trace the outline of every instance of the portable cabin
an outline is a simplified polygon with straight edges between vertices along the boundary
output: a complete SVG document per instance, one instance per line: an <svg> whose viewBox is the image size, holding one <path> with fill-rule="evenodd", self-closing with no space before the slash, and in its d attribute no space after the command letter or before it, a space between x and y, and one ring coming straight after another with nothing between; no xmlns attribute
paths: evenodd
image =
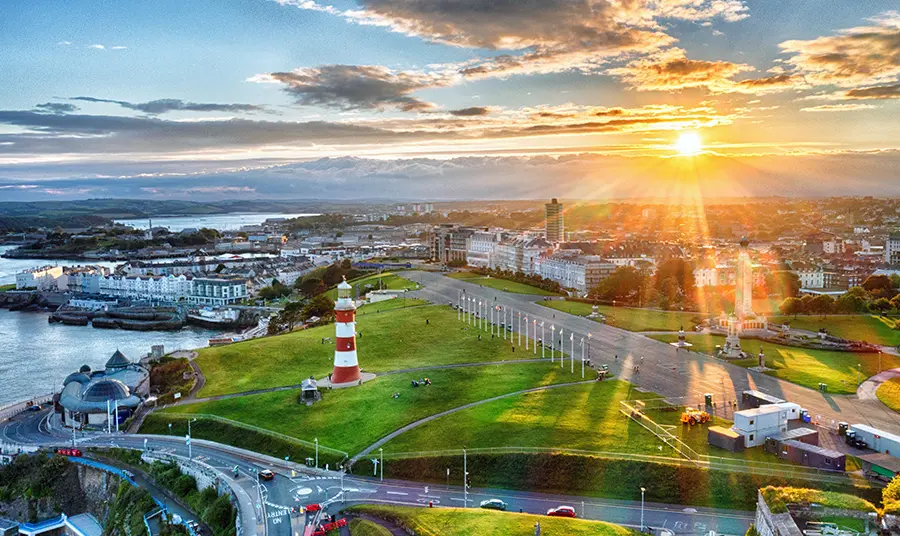
<svg viewBox="0 0 900 536"><path fill-rule="evenodd" d="M742 392L741 405L741 409L750 409L757 408L763 405L775 404L785 402L784 400L768 394L755 390L746 390Z"/></svg>
<svg viewBox="0 0 900 536"><path fill-rule="evenodd" d="M817 430L806 428L796 428L770 436L766 438L764 448L767 453L777 455L782 443L786 441L793 440L812 445L819 445L819 434Z"/></svg>
<svg viewBox="0 0 900 536"><path fill-rule="evenodd" d="M731 429L744 436L745 447L749 448L763 445L767 437L788 431L788 419L789 411L770 404L751 409L743 410L734 413L734 424Z"/></svg>
<svg viewBox="0 0 900 536"><path fill-rule="evenodd" d="M856 438L865 442L870 449L887 454L900 457L900 436L880 430L865 424L853 424L849 427L849 431L854 433Z"/></svg>
<svg viewBox="0 0 900 536"><path fill-rule="evenodd" d="M780 449L778 453L778 457L799 465L821 469L835 471L844 471L846 466L846 455L840 452L815 445L812 445L795 440L788 440L781 443Z"/></svg>

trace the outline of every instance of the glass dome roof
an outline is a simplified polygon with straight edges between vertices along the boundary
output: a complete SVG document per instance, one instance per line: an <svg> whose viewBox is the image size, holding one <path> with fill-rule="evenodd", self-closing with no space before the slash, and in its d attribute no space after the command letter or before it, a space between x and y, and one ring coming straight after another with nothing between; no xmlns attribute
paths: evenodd
<svg viewBox="0 0 900 536"><path fill-rule="evenodd" d="M130 391L128 387L120 381L112 379L103 379L88 386L82 397L84 401L95 402L102 402L108 400L121 400L130 397Z"/></svg>

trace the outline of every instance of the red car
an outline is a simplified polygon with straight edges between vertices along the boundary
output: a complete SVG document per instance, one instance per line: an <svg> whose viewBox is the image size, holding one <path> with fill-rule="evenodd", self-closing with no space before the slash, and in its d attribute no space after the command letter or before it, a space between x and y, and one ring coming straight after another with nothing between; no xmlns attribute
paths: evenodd
<svg viewBox="0 0 900 536"><path fill-rule="evenodd" d="M548 510L547 513L548 516L577 518L577 516L574 507L568 506L560 506Z"/></svg>
<svg viewBox="0 0 900 536"><path fill-rule="evenodd" d="M317 512L321 510L321 505L317 503L313 503L311 504L307 504L305 508L306 512Z"/></svg>
<svg viewBox="0 0 900 536"><path fill-rule="evenodd" d="M78 449L70 448L60 448L55 452L59 455L63 456L78 457L82 457L83 455L82 451Z"/></svg>

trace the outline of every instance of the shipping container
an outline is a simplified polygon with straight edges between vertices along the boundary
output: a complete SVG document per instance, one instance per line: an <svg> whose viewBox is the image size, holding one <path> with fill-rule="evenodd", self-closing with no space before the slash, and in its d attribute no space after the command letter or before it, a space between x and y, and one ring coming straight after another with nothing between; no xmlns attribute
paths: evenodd
<svg viewBox="0 0 900 536"><path fill-rule="evenodd" d="M742 392L741 407L743 409L753 409L764 405L775 404L785 402L784 400L771 395L754 390L746 390Z"/></svg>
<svg viewBox="0 0 900 536"><path fill-rule="evenodd" d="M800 465L826 470L839 471L845 471L846 458L845 454L834 450L824 448L816 445L812 445L795 440L787 440L782 443L778 453L778 457Z"/></svg>
<svg viewBox="0 0 900 536"><path fill-rule="evenodd" d="M857 438L865 442L870 449L887 454L900 457L900 436L887 432L882 431L873 427L863 424L851 424L848 431L854 432Z"/></svg>
<svg viewBox="0 0 900 536"><path fill-rule="evenodd" d="M744 437L736 431L718 426L710 426L708 429L708 443L713 446L721 448L733 452L739 452L744 450Z"/></svg>

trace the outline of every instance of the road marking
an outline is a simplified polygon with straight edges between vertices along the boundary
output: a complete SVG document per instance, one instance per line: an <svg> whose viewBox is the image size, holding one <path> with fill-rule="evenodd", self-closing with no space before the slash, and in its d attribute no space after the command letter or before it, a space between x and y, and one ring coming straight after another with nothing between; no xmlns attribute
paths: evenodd
<svg viewBox="0 0 900 536"><path fill-rule="evenodd" d="M406 496L410 494L403 492L387 491L386 494L391 495L393 495Z"/></svg>
<svg viewBox="0 0 900 536"><path fill-rule="evenodd" d="M467 500L463 498L451 497L450 500L454 500L463 502Z"/></svg>

